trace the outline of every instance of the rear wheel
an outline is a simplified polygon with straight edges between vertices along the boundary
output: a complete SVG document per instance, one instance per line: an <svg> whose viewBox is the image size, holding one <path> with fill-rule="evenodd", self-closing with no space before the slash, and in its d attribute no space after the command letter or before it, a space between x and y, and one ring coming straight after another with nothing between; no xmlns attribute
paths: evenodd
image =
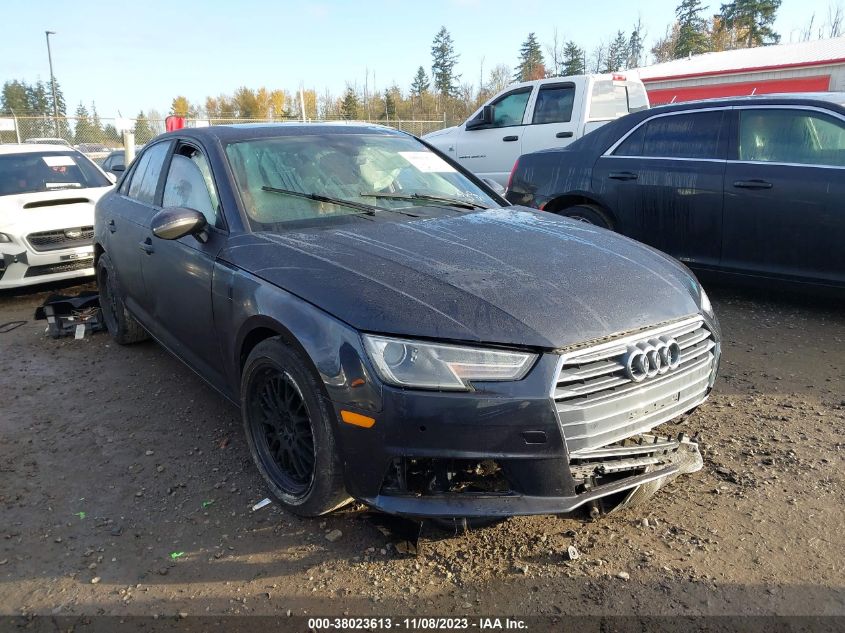
<svg viewBox="0 0 845 633"><path fill-rule="evenodd" d="M558 213L560 215L589 224L613 230L612 222L605 211L595 206L584 204L569 207Z"/></svg>
<svg viewBox="0 0 845 633"><path fill-rule="evenodd" d="M242 415L248 444L255 464L274 495L291 511L302 516L318 516L335 510L351 500L343 486L341 468L336 453L331 422L332 416L313 373L298 353L277 336L258 344L249 355L242 375L241 392Z"/></svg>
<svg viewBox="0 0 845 633"><path fill-rule="evenodd" d="M139 323L130 315L125 306L122 292L118 279L108 255L104 253L99 256L96 270L98 287L100 298L100 310L108 332L118 344L125 345L142 341L148 339L149 335Z"/></svg>

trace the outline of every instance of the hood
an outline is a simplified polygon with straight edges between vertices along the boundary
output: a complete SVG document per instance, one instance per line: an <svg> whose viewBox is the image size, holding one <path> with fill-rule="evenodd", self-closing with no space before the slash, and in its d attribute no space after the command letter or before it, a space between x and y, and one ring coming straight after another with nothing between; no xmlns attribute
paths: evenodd
<svg viewBox="0 0 845 633"><path fill-rule="evenodd" d="M241 236L221 256L235 265L301 297L360 330L401 336L546 348L561 348L617 333L639 329L699 312L697 282L690 272L669 257L615 233L550 214L512 207L432 219L362 223L351 228L282 234L257 233Z"/></svg>
<svg viewBox="0 0 845 633"><path fill-rule="evenodd" d="M439 137L448 136L453 134L457 130L459 126L450 127L435 131L422 136L422 139L430 142L430 141Z"/></svg>
<svg viewBox="0 0 845 633"><path fill-rule="evenodd" d="M11 233L28 233L33 231L50 230L83 226L92 226L94 222L94 208L96 203L111 187L79 189L68 189L0 196L0 232Z"/></svg>

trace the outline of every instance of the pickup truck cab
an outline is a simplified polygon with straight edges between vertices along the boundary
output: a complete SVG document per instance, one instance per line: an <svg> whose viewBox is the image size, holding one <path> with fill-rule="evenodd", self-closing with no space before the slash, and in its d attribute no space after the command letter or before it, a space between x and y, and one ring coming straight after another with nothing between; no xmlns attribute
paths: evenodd
<svg viewBox="0 0 845 633"><path fill-rule="evenodd" d="M641 80L622 74L598 74L549 78L511 85L490 99L462 124L428 134L423 139L480 177L506 185L511 169L519 155L549 148L562 147L611 120L649 107L648 97Z"/></svg>

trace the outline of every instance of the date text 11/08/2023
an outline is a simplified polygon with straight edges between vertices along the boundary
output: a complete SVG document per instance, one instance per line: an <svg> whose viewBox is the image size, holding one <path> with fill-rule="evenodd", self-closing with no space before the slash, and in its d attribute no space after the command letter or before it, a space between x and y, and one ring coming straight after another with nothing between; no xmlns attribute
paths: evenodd
<svg viewBox="0 0 845 633"><path fill-rule="evenodd" d="M485 630L528 630L527 623L523 620L515 618L484 617L474 618L459 617L455 618L425 617L402 618L380 617L345 617L343 618L309 618L308 623L309 630L338 630L342 631L361 630L383 630L394 629L439 631L444 630L466 630L470 629Z"/></svg>

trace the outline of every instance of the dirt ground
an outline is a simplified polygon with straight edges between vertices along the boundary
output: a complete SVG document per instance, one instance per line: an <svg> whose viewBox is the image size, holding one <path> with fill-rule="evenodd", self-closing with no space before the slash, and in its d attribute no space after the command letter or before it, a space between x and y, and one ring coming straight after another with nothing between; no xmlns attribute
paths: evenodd
<svg viewBox="0 0 845 633"><path fill-rule="evenodd" d="M32 313L48 294L44 289L0 296L0 323L23 318L28 323L0 337L0 614L162 616L225 614L309 615L488 614L845 615L845 433L845 310L836 302L718 288L710 291L724 331L723 360L717 388L709 401L684 422L686 431L702 431L705 469L669 484L646 507L619 512L595 521L554 517L519 518L455 537L424 527L417 556L407 554L401 536L381 528L360 505L319 520L298 519L274 504L253 512L250 507L267 495L248 455L238 412L154 342L121 348L102 333L81 340L48 338ZM579 560L566 560L569 544L581 551ZM335 541L325 538L334 529L342 533Z"/></svg>

